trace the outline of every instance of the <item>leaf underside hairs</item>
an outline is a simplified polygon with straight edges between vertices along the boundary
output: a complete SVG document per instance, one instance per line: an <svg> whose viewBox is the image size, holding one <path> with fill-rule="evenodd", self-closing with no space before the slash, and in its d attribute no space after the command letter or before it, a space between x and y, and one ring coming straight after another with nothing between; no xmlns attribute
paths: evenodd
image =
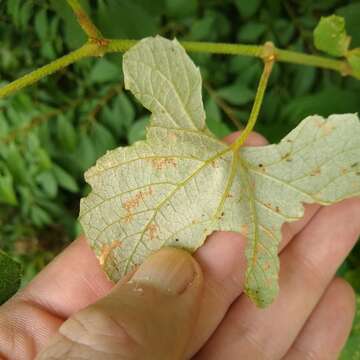
<svg viewBox="0 0 360 360"><path fill-rule="evenodd" d="M316 203L328 205L346 198L360 195L360 123L357 114L333 115L326 119L316 115L307 117L278 144L261 147L231 147L218 140L206 126L201 93L201 75L179 42L158 37L143 39L124 54L123 65L125 86L152 115L145 140L128 147L120 147L107 153L85 174L85 178L92 188L92 192L81 201L80 220L89 242L110 279L117 281L155 251L165 246L179 247L193 252L203 244L209 234L217 230L240 232L247 239L246 252L247 266L245 292L260 308L269 305L278 293L279 258L277 254L281 236L281 227L284 223L299 220L304 214L304 204Z"/></svg>

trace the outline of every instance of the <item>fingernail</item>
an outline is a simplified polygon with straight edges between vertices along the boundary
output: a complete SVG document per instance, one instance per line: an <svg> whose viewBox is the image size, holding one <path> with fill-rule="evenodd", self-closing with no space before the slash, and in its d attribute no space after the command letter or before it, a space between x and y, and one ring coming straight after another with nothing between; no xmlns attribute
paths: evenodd
<svg viewBox="0 0 360 360"><path fill-rule="evenodd" d="M194 279L196 272L194 261L192 259L191 255L182 250L174 249L164 249L150 256L139 268L135 273L129 282L132 282L146 284L157 288L164 292L175 295L183 293L188 287Z"/></svg>

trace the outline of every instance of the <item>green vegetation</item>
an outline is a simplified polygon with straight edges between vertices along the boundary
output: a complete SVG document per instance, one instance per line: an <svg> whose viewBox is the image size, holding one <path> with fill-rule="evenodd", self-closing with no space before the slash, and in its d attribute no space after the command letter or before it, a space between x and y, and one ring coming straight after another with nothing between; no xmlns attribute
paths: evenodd
<svg viewBox="0 0 360 360"><path fill-rule="evenodd" d="M79 198L90 191L83 181L83 172L110 148L131 143L143 136L149 115L122 88L121 54L109 54L104 57L84 59L28 88L0 101L0 247L18 258L24 265L26 282L66 244L81 231L77 222ZM351 48L360 47L360 1L321 0L317 1L237 0L132 0L80 1L105 37L137 39L158 33L169 38L176 36L179 40L259 44L271 40L277 47L316 54L312 33L321 16L336 14L344 17L347 33L352 37ZM5 0L0 3L0 86L5 84L79 47L87 40L66 1L50 0ZM316 113L325 116L332 113L357 112L360 107L360 82L352 77L344 77L334 71L276 62L256 128L272 142L278 141L307 115ZM263 66L258 59L247 57L192 53L192 57L201 70L204 81L204 98L209 128L220 137L246 124ZM349 279L360 294L360 249L358 245L339 272ZM352 50L346 56L355 71L359 71L359 51ZM336 55L343 54L346 49L341 46Z"/></svg>

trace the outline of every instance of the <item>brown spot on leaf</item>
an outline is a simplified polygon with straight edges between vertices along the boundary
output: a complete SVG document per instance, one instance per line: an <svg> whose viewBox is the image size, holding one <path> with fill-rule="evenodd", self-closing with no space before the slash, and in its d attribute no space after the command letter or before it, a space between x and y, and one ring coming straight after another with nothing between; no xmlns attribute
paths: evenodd
<svg viewBox="0 0 360 360"><path fill-rule="evenodd" d="M101 250L101 252L99 258L100 265L103 266L111 252L116 248L121 246L122 244L123 243L119 240L115 240L117 241L114 241L110 244L104 244Z"/></svg>
<svg viewBox="0 0 360 360"><path fill-rule="evenodd" d="M290 155L291 155L291 152L288 152L281 156L281 159L284 160L288 162L292 161L292 159Z"/></svg>
<svg viewBox="0 0 360 360"><path fill-rule="evenodd" d="M177 136L174 132L170 132L168 135L168 139L172 142L175 142L177 140Z"/></svg>
<svg viewBox="0 0 360 360"><path fill-rule="evenodd" d="M318 167L314 168L310 174L310 176L317 176L321 175L321 169L318 165Z"/></svg>
<svg viewBox="0 0 360 360"><path fill-rule="evenodd" d="M152 166L157 170L161 170L170 166L175 167L177 166L177 163L175 159L173 158L161 158L157 159L152 159L151 162Z"/></svg>
<svg viewBox="0 0 360 360"><path fill-rule="evenodd" d="M330 134L335 128L335 126L326 121L325 122L321 121L319 121L315 124L318 129L321 129L323 135L326 136Z"/></svg>
<svg viewBox="0 0 360 360"><path fill-rule="evenodd" d="M271 210L275 210L274 209L271 203L265 203L264 206Z"/></svg>
<svg viewBox="0 0 360 360"><path fill-rule="evenodd" d="M126 224L128 224L132 222L133 218L134 217L132 213L128 212L127 213L123 219L123 222Z"/></svg>
<svg viewBox="0 0 360 360"><path fill-rule="evenodd" d="M335 126L331 124L327 123L324 123L324 127L323 125L322 130L323 134L327 136L328 135L332 133L335 128Z"/></svg>
<svg viewBox="0 0 360 360"><path fill-rule="evenodd" d="M247 237L249 229L249 225L247 224L243 224L240 229L240 233L245 237Z"/></svg>
<svg viewBox="0 0 360 360"><path fill-rule="evenodd" d="M153 192L151 186L148 190L140 191L137 193L131 198L127 200L123 203L123 207L126 211L130 212L138 207L140 203L140 201L144 200L147 196L152 195Z"/></svg>
<svg viewBox="0 0 360 360"><path fill-rule="evenodd" d="M280 213L280 209L279 206L276 206L275 209L276 212L279 213Z"/></svg>
<svg viewBox="0 0 360 360"><path fill-rule="evenodd" d="M153 223L154 224L150 224L147 228L147 233L150 239L150 240L154 240L157 236L158 232L158 227L157 225Z"/></svg>
<svg viewBox="0 0 360 360"><path fill-rule="evenodd" d="M153 194L152 186L151 188L150 186L148 190L143 190L138 192L133 196L131 197L122 204L123 208L125 209L127 213L124 218L124 222L126 223L130 223L132 221L133 217L132 213L134 209L135 209L139 206L140 202L144 200L147 197Z"/></svg>

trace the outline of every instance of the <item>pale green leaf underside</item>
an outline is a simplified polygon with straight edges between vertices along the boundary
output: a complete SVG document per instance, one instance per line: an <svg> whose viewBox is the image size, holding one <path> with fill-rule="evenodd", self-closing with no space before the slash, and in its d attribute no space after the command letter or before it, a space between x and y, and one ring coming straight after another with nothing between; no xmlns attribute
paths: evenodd
<svg viewBox="0 0 360 360"><path fill-rule="evenodd" d="M216 230L241 232L247 239L246 255L248 263L246 278L246 292L258 306L266 306L272 302L278 291L279 260L277 255L283 223L300 219L303 215L303 203L330 204L345 198L360 195L360 123L356 114L334 115L325 120L319 116L309 116L277 145L254 148L245 148L235 151L215 138L205 126L200 73L177 42L158 37L144 39L125 54L123 67L126 87L153 113L146 139L130 147L118 148L107 153L85 174L86 180L92 187L90 195L81 201L80 220L89 241L109 277L115 282L142 262L148 255L164 246L182 247L192 252L202 245L209 234Z"/></svg>

